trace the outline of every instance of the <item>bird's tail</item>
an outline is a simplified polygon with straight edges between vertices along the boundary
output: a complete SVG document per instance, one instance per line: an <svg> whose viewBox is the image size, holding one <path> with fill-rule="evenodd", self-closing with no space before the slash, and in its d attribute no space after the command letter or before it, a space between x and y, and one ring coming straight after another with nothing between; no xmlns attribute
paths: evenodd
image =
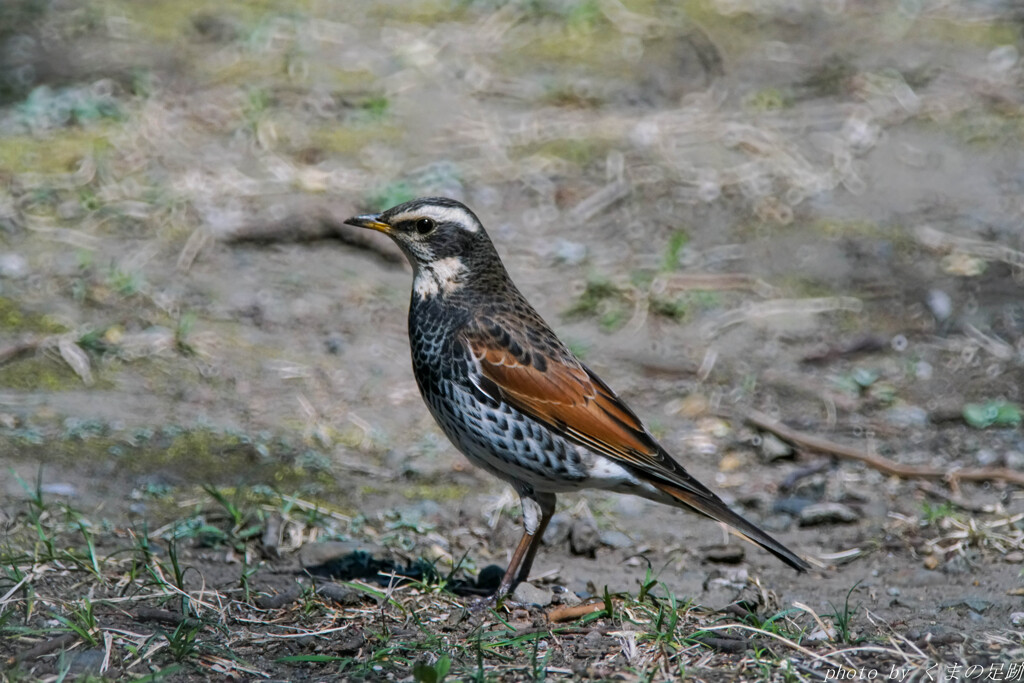
<svg viewBox="0 0 1024 683"><path fill-rule="evenodd" d="M763 548L797 571L802 572L810 568L809 564L767 533L732 510L719 498L709 491L707 495L702 495L662 482L649 482L670 497L676 504L696 511L732 527L747 539Z"/></svg>

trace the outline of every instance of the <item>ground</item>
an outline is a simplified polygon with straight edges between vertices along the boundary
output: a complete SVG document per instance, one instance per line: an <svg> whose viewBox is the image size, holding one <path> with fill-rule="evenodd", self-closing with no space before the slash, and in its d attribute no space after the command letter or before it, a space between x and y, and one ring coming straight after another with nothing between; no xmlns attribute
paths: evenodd
<svg viewBox="0 0 1024 683"><path fill-rule="evenodd" d="M0 674L4 680L507 680L581 678L633 680L1020 680L1024 669L1024 433L1024 275L1021 14L1014 3L607 1L344 3L12 0L0 7ZM480 597L517 542L521 511L507 487L468 465L433 425L413 383L404 328L411 273L385 239L348 232L343 218L430 193L458 198L478 212L520 288L571 347L625 399L688 470L814 565L801 575L707 520L635 499L592 493L564 497L528 586L502 606Z"/></svg>

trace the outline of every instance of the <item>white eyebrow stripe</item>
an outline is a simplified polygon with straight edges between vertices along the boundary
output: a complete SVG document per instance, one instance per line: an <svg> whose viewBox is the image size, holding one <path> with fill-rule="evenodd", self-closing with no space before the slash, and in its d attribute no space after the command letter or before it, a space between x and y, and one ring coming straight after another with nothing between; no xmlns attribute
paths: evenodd
<svg viewBox="0 0 1024 683"><path fill-rule="evenodd" d="M469 232L477 232L478 224L474 217L465 210L457 207L435 206L426 205L412 211L404 212L391 218L392 223L399 223L403 221L421 217L429 217L440 223L454 223L461 226Z"/></svg>

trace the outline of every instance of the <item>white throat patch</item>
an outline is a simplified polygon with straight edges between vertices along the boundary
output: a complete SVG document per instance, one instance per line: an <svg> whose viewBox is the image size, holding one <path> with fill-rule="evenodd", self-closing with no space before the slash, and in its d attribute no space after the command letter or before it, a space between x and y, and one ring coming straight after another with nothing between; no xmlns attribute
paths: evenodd
<svg viewBox="0 0 1024 683"><path fill-rule="evenodd" d="M420 298L427 298L443 292L449 294L461 287L461 277L466 268L458 257L447 257L433 262L418 269L415 274L413 285L413 290Z"/></svg>

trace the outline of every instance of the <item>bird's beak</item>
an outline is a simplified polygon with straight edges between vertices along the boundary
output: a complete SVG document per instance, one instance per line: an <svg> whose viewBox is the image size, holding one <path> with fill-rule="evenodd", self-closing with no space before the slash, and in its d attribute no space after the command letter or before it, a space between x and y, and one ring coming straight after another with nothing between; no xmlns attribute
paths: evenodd
<svg viewBox="0 0 1024 683"><path fill-rule="evenodd" d="M388 234L391 232L391 226L380 220L381 214L367 214L350 218L344 222L353 226L371 229Z"/></svg>

